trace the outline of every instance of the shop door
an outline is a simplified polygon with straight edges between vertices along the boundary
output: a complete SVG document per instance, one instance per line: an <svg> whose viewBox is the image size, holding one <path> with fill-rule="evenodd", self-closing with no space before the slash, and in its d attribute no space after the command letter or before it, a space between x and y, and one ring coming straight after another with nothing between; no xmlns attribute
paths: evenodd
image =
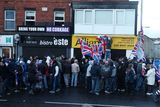
<svg viewBox="0 0 160 107"><path fill-rule="evenodd" d="M2 48L2 56L4 56L8 58L11 58L11 48Z"/></svg>

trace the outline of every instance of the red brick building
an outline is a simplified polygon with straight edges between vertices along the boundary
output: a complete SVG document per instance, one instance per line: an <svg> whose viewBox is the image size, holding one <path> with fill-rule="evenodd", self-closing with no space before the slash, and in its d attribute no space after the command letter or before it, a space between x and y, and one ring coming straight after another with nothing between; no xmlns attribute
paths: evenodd
<svg viewBox="0 0 160 107"><path fill-rule="evenodd" d="M55 55L63 54L67 55L69 54L67 49L70 47L71 39L71 9L71 5L70 0L1 0L0 3L1 10L0 15L0 35L1 41L3 40L4 44L0 44L0 56L2 56L13 57L17 52L19 57L21 55L27 56L30 55L46 55L57 54ZM19 46L15 47L14 35L17 34L20 36L20 41L16 44ZM9 39L10 44L8 45L5 41L9 38ZM57 48L59 53L53 51ZM54 40L58 40L57 44ZM58 48L62 46L61 50ZM41 51L40 53L36 51ZM52 48L52 50L48 49Z"/></svg>

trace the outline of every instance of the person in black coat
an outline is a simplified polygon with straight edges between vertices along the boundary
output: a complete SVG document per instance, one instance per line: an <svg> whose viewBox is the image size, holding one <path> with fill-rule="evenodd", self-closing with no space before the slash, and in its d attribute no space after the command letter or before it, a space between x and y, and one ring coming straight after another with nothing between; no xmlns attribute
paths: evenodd
<svg viewBox="0 0 160 107"><path fill-rule="evenodd" d="M30 85L29 90L30 88L29 94L34 94L33 91L34 88L36 83L36 66L34 62L32 62L28 64L28 80Z"/></svg>
<svg viewBox="0 0 160 107"><path fill-rule="evenodd" d="M98 62L94 61L94 62L93 66L92 66L90 71L92 80L92 89L90 93L95 93L93 94L99 95L99 91L100 91L99 87L100 83L100 75L101 69L100 71L101 68Z"/></svg>

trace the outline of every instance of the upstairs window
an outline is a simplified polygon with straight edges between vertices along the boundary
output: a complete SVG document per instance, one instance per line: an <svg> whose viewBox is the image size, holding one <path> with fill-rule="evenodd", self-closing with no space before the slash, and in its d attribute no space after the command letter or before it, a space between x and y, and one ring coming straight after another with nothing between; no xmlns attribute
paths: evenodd
<svg viewBox="0 0 160 107"><path fill-rule="evenodd" d="M116 13L116 25L124 25L125 23L125 14L124 10L117 10Z"/></svg>
<svg viewBox="0 0 160 107"><path fill-rule="evenodd" d="M83 24L83 10L76 10L75 13L75 23L78 24Z"/></svg>
<svg viewBox="0 0 160 107"><path fill-rule="evenodd" d="M111 10L95 10L95 24L113 24L113 11Z"/></svg>
<svg viewBox="0 0 160 107"><path fill-rule="evenodd" d="M92 24L92 10L86 10L85 13L85 24Z"/></svg>
<svg viewBox="0 0 160 107"><path fill-rule="evenodd" d="M135 10L129 9L131 10L126 10L125 13L125 24L128 25L134 25L135 23Z"/></svg>
<svg viewBox="0 0 160 107"><path fill-rule="evenodd" d="M11 30L15 30L16 28L16 17L15 19L16 15L14 14L16 14L15 10L5 10L5 18L4 25L4 29L10 31Z"/></svg>
<svg viewBox="0 0 160 107"><path fill-rule="evenodd" d="M54 11L54 20L55 26L60 26L64 25L65 19L65 12L63 11Z"/></svg>
<svg viewBox="0 0 160 107"><path fill-rule="evenodd" d="M36 16L36 11L30 10L26 10L25 13L25 25L28 26L35 26Z"/></svg>

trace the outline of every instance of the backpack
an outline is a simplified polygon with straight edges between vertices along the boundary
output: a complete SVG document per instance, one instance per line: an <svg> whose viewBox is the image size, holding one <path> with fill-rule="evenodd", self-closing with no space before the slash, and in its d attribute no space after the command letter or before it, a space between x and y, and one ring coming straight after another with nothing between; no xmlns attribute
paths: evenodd
<svg viewBox="0 0 160 107"><path fill-rule="evenodd" d="M101 68L101 76L106 77L110 77L112 75L111 68L110 66L103 65Z"/></svg>

